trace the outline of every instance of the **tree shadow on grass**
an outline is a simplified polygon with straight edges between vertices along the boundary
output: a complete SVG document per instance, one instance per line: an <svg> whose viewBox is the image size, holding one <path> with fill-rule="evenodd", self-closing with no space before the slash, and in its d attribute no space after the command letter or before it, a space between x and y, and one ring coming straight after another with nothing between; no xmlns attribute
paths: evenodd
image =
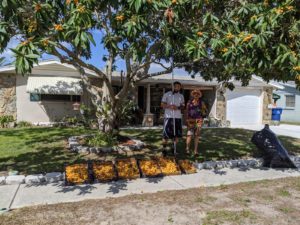
<svg viewBox="0 0 300 225"><path fill-rule="evenodd" d="M3 157L0 157L0 170L6 170L11 169L19 171L24 174L41 173L57 171L58 172L62 172L64 168L64 163L74 163L85 162L87 161L83 155L71 152L65 147L67 138L73 135L86 134L94 131L83 129L85 128L68 128L46 127L37 127L33 128L9 129L1 130L0 135L5 142L6 136L10 141L7 147L3 146L2 149L4 150ZM12 150L12 153L8 152Z"/></svg>
<svg viewBox="0 0 300 225"><path fill-rule="evenodd" d="M39 149L39 151L35 152L29 152L21 154L17 156L13 157L0 158L0 170L8 170L9 167L20 172L23 174L34 174L52 172L64 172L64 164L69 164L87 162L82 155L71 152L67 150L62 147L48 148L50 147L44 147Z"/></svg>
<svg viewBox="0 0 300 225"><path fill-rule="evenodd" d="M23 152L16 154L11 154L7 157L0 157L0 171L11 169L17 170L24 174L29 174L51 172L63 172L65 162L68 164L86 162L89 160L88 156L71 152L66 148L64 140L73 135L84 134L95 131L85 130L82 128L46 128L5 129L0 131L0 137L16 137L16 141L19 141L19 147L26 147ZM208 129L202 129L201 134L199 147L200 161L221 160L227 160L248 157L260 157L261 153L251 142L251 138L255 131L240 129L220 128ZM99 158L121 158L134 157L138 159L149 158L156 156L161 153L162 129L154 130L122 130L122 133L133 138L139 139L147 144L147 148L141 151L133 151L130 153L108 153L103 156L99 156ZM290 154L300 154L300 139L283 136L279 136L279 138ZM178 159L188 159L195 160L195 158L185 154L185 138L182 138L177 145Z"/></svg>

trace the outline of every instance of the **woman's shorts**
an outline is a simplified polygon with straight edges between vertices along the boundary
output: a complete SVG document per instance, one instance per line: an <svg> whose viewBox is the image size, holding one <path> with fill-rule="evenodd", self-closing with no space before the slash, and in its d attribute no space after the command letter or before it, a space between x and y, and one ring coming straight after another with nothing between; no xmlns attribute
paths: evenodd
<svg viewBox="0 0 300 225"><path fill-rule="evenodd" d="M174 118L165 118L164 121L163 134L163 138L166 139L173 139L174 137L174 122L173 124ZM175 137L182 137L182 120L178 118L175 118Z"/></svg>
<svg viewBox="0 0 300 225"><path fill-rule="evenodd" d="M198 136L200 133L200 128L201 130L203 120L201 119L188 119L187 122L187 136L194 136L192 135Z"/></svg>

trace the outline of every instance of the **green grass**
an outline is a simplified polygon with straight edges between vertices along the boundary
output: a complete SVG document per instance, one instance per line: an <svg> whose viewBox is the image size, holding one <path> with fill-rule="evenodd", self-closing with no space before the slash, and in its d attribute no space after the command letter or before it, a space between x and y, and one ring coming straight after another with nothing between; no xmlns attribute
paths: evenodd
<svg viewBox="0 0 300 225"><path fill-rule="evenodd" d="M282 207L278 207L278 210L284 213L285 214L291 213L297 211L293 208L288 206L280 206Z"/></svg>
<svg viewBox="0 0 300 225"><path fill-rule="evenodd" d="M222 128L215 128L213 129L203 129L201 135L199 147L199 152L203 159L208 160L222 160L235 159L245 157L259 157L260 154L255 145L250 142L251 138L254 132L249 130L240 129ZM161 134L162 130L127 130L122 133L125 135L129 135L147 142L151 147L152 150L156 150L161 148L162 138ZM279 136L279 138L283 144L287 149L289 153L300 154L300 139L289 137L283 136ZM185 142L185 138L179 141L178 146L179 157L184 157Z"/></svg>
<svg viewBox="0 0 300 225"><path fill-rule="evenodd" d="M284 189L279 189L281 190L277 190L279 191L277 192L279 196L284 197L290 197L291 195L289 191Z"/></svg>
<svg viewBox="0 0 300 225"><path fill-rule="evenodd" d="M67 138L73 135L86 134L96 132L91 130L86 130L82 128L46 128L37 127L33 128L0 129L0 171L6 171L11 169L19 171L24 174L28 174L55 171L62 171L65 163L83 162L90 159L88 155L78 154L70 152L66 147L66 143ZM222 160L239 158L251 156L259 156L257 149L250 141L254 131L243 130L243 129L216 128L214 129L202 129L201 139L199 147L199 151L203 160ZM160 129L152 130L123 130L120 134L137 138L145 142L148 146L147 150L134 153L136 157L147 157L160 152L161 148L161 135L162 131ZM292 153L300 154L300 139L280 136L280 139L285 147ZM179 157L184 158L188 157L184 154L185 144L183 138L178 144ZM105 154L106 160L109 157L128 157L128 154L111 154L109 155Z"/></svg>
<svg viewBox="0 0 300 225"><path fill-rule="evenodd" d="M300 122L292 122L282 121L279 123L284 124L295 125L299 126L300 124Z"/></svg>
<svg viewBox="0 0 300 225"><path fill-rule="evenodd" d="M11 169L19 171L26 174L35 173L55 171L62 171L63 169L64 163L70 163L84 161L82 156L71 152L66 149L67 138L73 135L77 135L92 132L81 128L22 128L18 129L0 129L0 170L7 170Z"/></svg>
<svg viewBox="0 0 300 225"><path fill-rule="evenodd" d="M209 225L210 224L223 224L226 222L232 224L242 224L242 222L249 221L252 223L257 219L256 215L251 211L247 210L238 211L220 210L218 211L211 211L207 213L207 217L204 218L203 224Z"/></svg>

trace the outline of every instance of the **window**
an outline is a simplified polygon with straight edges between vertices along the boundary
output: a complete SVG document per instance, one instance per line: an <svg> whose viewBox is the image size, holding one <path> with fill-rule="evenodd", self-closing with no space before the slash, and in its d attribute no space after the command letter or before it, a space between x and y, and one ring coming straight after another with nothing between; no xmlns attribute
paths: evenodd
<svg viewBox="0 0 300 225"><path fill-rule="evenodd" d="M41 101L69 101L71 100L71 96L69 95L54 95L42 94L41 97Z"/></svg>
<svg viewBox="0 0 300 225"><path fill-rule="evenodd" d="M284 96L286 97L286 107L294 108L295 106L295 95L288 95Z"/></svg>
<svg viewBox="0 0 300 225"><path fill-rule="evenodd" d="M30 96L30 101L58 101L75 102L80 102L81 98L81 96L79 95L60 95L42 94L35 94L31 93Z"/></svg>
<svg viewBox="0 0 300 225"><path fill-rule="evenodd" d="M42 100L40 98L40 94L36 94L30 93L30 101L35 102Z"/></svg>

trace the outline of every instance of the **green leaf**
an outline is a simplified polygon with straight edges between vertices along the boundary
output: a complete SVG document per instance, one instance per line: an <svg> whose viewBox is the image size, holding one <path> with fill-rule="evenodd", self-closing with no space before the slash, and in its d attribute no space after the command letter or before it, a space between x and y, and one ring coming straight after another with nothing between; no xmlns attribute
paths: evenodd
<svg viewBox="0 0 300 225"><path fill-rule="evenodd" d="M285 60L286 60L290 53L288 52L284 54L281 60L281 64L283 64Z"/></svg>
<svg viewBox="0 0 300 225"><path fill-rule="evenodd" d="M19 56L20 56L24 55L19 51L15 49L11 48L9 49L14 53Z"/></svg>
<svg viewBox="0 0 300 225"><path fill-rule="evenodd" d="M258 63L258 68L261 68L263 64L263 60L260 60L259 65Z"/></svg>
<svg viewBox="0 0 300 225"><path fill-rule="evenodd" d="M5 8L8 6L7 0L2 0L2 7Z"/></svg>
<svg viewBox="0 0 300 225"><path fill-rule="evenodd" d="M28 58L35 59L39 58L39 55L35 54L29 54L24 57Z"/></svg>
<svg viewBox="0 0 300 225"><path fill-rule="evenodd" d="M93 45L96 46L95 40L94 39L91 33L87 33L88 38L90 41L90 43L91 41Z"/></svg>

